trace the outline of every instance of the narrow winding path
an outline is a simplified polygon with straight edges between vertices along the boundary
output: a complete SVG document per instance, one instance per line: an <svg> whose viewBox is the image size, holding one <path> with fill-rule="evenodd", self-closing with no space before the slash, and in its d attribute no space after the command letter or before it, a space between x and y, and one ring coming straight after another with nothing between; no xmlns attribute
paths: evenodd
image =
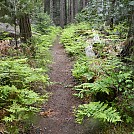
<svg viewBox="0 0 134 134"><path fill-rule="evenodd" d="M52 48L53 63L50 68L51 68L51 70L49 74L50 78L51 81L55 83L54 84L48 87L47 91L51 92L52 94L48 101L43 107L44 110L49 112L47 116L45 112L44 118L41 119L38 125L39 125L42 131L42 134L90 134L88 128L83 125L78 125L75 121L73 113L73 107L78 105L79 104L80 104L79 100L78 100L72 95L73 93L72 88L75 84L74 80L71 74L71 70L73 65L73 63L68 56L67 56L63 47L60 43L59 45L59 41L57 40Z"/></svg>

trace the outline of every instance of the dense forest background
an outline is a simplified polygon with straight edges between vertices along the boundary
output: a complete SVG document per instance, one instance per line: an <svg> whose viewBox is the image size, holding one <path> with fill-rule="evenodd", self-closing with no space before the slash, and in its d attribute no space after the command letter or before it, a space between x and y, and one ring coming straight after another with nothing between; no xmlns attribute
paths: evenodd
<svg viewBox="0 0 134 134"><path fill-rule="evenodd" d="M17 0L12 1L8 0L10 1L5 1L1 2L1 6L4 8L1 8L1 21L9 22L10 24L19 25L20 29L20 33L23 34L23 32L28 33L27 36L31 37L30 28L30 24L31 22L29 21L30 17L34 16L37 20L36 16L40 17L36 14L40 14L44 12L49 14L54 23L54 24L59 25L62 27L77 20L78 19L75 20L75 17L79 18L78 16L80 16L80 11L84 12L85 16L81 17L81 19L85 19L83 20L78 20L81 21L88 21L97 16L100 18L96 22L100 21L101 20L106 21L107 25L110 25L111 28L113 28L113 24L118 24L118 23L126 21L128 26L129 26L129 32L128 36L132 36L133 26L133 1L126 0L122 1L111 0L101 0L97 1L93 0L94 1L82 0L73 0L71 1L67 0L59 1L61 0L52 1L54 0L46 1L48 0L40 1L42 0L36 1L31 1L27 2L22 0L18 1ZM35 11L36 8L36 12L32 12ZM40 19L41 22L41 18L37 18ZM25 28L24 26L25 23ZM22 31L25 30L27 31Z"/></svg>
<svg viewBox="0 0 134 134"><path fill-rule="evenodd" d="M6 133L15 134L28 132L32 123L34 121L33 117L39 113L41 108L40 109L42 103L47 103L50 94L44 89L51 84L48 74L49 69L48 65L52 62L50 53L50 49L55 39L60 35L60 41L63 45L66 52L75 61L72 73L73 76L77 82L77 86L73 87L75 91L74 97L75 96L81 99L83 103L73 110L78 123L82 123L85 117L98 119L103 125L103 130L99 133L112 133L133 134L134 108L134 0L0 0L0 131L2 134Z"/></svg>

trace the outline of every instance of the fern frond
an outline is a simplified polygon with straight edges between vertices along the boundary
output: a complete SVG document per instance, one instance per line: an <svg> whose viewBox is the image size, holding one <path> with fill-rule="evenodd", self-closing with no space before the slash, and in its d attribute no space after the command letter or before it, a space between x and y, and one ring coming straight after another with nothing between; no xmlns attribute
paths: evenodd
<svg viewBox="0 0 134 134"><path fill-rule="evenodd" d="M121 117L117 111L111 107L108 106L108 104L104 104L103 102L91 102L88 104L79 105L78 109L75 112L76 120L78 123L82 123L82 122L84 118L84 117L88 116L86 117L91 117L101 120L105 122L107 121L108 122L117 123L115 122L121 121Z"/></svg>
<svg viewBox="0 0 134 134"><path fill-rule="evenodd" d="M96 82L94 83L84 83L80 85L74 87L76 88L74 88L77 92L78 90L78 93L74 95L79 97L82 98L83 98L85 93L86 95L95 94L98 92L103 92L107 94L111 93L110 92L109 88L107 87L108 86L103 83Z"/></svg>

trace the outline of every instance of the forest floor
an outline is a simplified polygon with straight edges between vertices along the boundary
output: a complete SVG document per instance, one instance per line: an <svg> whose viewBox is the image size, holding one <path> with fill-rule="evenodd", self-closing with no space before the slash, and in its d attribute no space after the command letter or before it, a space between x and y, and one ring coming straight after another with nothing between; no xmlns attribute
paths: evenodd
<svg viewBox="0 0 134 134"><path fill-rule="evenodd" d="M67 55L63 47L59 42L59 40L56 40L51 50L53 59L53 63L50 66L50 70L49 74L50 80L54 83L48 87L47 91L51 93L53 93L52 94L47 103L44 104L42 108L44 111L40 112L41 116L38 126L40 129L40 133L37 134L94 134L93 130L97 123L93 121L89 123L90 122L85 121L82 125L75 123L75 118L73 112L73 107L77 107L81 102L77 98L73 96L74 90L73 92L72 88L76 83L72 75L71 74L71 70L73 66L73 61Z"/></svg>

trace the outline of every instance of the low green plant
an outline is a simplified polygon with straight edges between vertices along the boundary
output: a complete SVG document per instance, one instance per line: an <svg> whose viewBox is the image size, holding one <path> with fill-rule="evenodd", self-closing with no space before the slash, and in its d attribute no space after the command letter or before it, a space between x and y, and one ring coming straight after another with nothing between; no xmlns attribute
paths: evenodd
<svg viewBox="0 0 134 134"><path fill-rule="evenodd" d="M47 65L50 64L51 61L50 48L53 44L53 43L55 40L57 36L61 31L61 28L53 26L52 26L48 27L48 28L50 32L48 34L42 35L38 33L39 34L34 34L32 38L31 44L32 44L34 51L34 57L30 57L29 56L29 54L28 52L26 56L28 57L30 58L29 59L29 63L32 67L43 68L46 70L47 69ZM26 45L27 47L27 44Z"/></svg>
<svg viewBox="0 0 134 134"><path fill-rule="evenodd" d="M6 59L5 61L1 61L0 64L0 103L1 101L0 108L0 113L2 113L2 115L0 118L3 123L5 122L8 130L11 134L13 132L17 134L21 123L24 122L29 119L29 118L33 113L33 115L39 111L39 106L43 101L47 99L48 95L45 91L43 96L42 94L41 96L39 86L38 88L33 86L35 82L36 84L40 82L40 87L44 88L45 86L48 82L48 76L44 74L44 70L40 68L31 68L27 63L27 59Z"/></svg>
<svg viewBox="0 0 134 134"><path fill-rule="evenodd" d="M118 35L120 39L121 38L122 38L126 39L128 31L128 27L126 22L122 23L118 23L120 24L114 26L114 28L112 32Z"/></svg>
<svg viewBox="0 0 134 134"><path fill-rule="evenodd" d="M120 113L121 116L122 114L122 118L128 122L132 122L132 118L131 116L134 108L132 104L134 96L133 91L133 84L134 86L133 79L133 71L129 68L126 67L124 63L124 66L123 63L118 60L120 59L114 58L106 60L100 64L99 65L99 69L97 70L96 71L94 67L92 69L92 64L90 64L90 70L86 69L90 72L95 70L94 74L94 76L96 79L91 83L89 82L81 84L75 87L75 90L78 92L74 95L82 98L89 96L93 96L94 99L94 96L97 100L101 101L106 102L110 105L112 104ZM83 73L80 75L84 75L84 73ZM97 64L94 65L96 65L95 67L97 67ZM125 114L124 112L125 110Z"/></svg>
<svg viewBox="0 0 134 134"><path fill-rule="evenodd" d="M79 105L77 110L75 112L76 120L78 123L82 123L83 119L87 116L89 118L94 117L92 118L98 119L105 122L106 121L113 123L115 123L119 121L121 121L121 116L119 115L119 111L118 113L114 108L110 107L109 109L108 105L102 102L91 102L88 104Z"/></svg>
<svg viewBox="0 0 134 134"><path fill-rule="evenodd" d="M90 71L89 67L90 63L86 61L88 61L88 58L87 58L83 56L84 57L82 57L78 60L77 61L74 65L74 69L72 71L73 76L78 79L83 81L84 79L82 78L85 78L85 80L91 80L94 76L94 72L92 71Z"/></svg>
<svg viewBox="0 0 134 134"><path fill-rule="evenodd" d="M14 59L16 60L7 59L9 60L1 61L0 66L1 64L0 71L1 81L1 85L14 85L18 87L19 88L27 86L28 83L28 86L30 82L34 81L38 81L45 82L45 84L48 80L48 76L44 74L45 75L41 75L46 71L40 68L30 68L30 67L27 63L27 59ZM39 77L40 76L42 77Z"/></svg>
<svg viewBox="0 0 134 134"><path fill-rule="evenodd" d="M0 31L0 40L11 40L13 38L7 36L10 34L8 32Z"/></svg>
<svg viewBox="0 0 134 134"><path fill-rule="evenodd" d="M62 42L67 52L68 53L75 57L76 63L75 61L74 67L72 71L72 75L77 79L79 84L74 87L75 93L74 95L78 97L83 99L83 101L90 104L84 104L77 107L79 108L75 110L76 121L80 123L87 117L91 117L100 119L101 121L114 123L118 122L133 123L133 117L134 107L133 103L134 95L134 89L133 91L134 84L133 79L134 81L133 60L133 55L129 61L127 58L127 63L124 63L120 58L115 55L119 54L116 48L120 48L119 44L122 39L117 35L118 29L109 31L110 35L106 37L102 34L97 33L101 39L101 43L93 43L93 49L97 56L90 58L86 57L84 53L84 48L88 45L92 43L93 33L91 29L95 24L89 23L90 25L87 29L86 25L82 27L80 22L79 24L67 26L63 31L61 38L61 42ZM96 24L96 29L98 29L99 24ZM93 100L95 102L88 103ZM83 22L86 24L88 23Z"/></svg>
<svg viewBox="0 0 134 134"><path fill-rule="evenodd" d="M83 33L85 29L87 31L91 29L90 23L86 23L82 22L84 23L74 24L76 25L72 24L73 25L69 26L65 29L64 29L61 37L60 42L63 43L63 44L65 48L67 53L73 56L84 55L84 49L87 45L86 41L85 43L85 38L87 37L82 36L81 32Z"/></svg>
<svg viewBox="0 0 134 134"><path fill-rule="evenodd" d="M47 98L47 95L42 96L42 97L37 93L31 90L25 89L17 89L14 85L12 86L2 86L0 87L1 91L0 90L1 96L1 111L2 109L4 113L5 111L5 115L2 116L5 116L1 119L8 124L9 123L13 123L15 125L19 125L20 122L23 121L27 120L31 114L34 114L39 111L38 104L42 103L44 100L44 98Z"/></svg>
<svg viewBox="0 0 134 134"><path fill-rule="evenodd" d="M40 22L43 24L40 24L36 27L39 31L37 31L33 32L33 36L29 44L20 44L20 46L16 49L11 50L10 55L7 55L3 57L1 57L0 62L0 116L0 123L1 123L6 127L3 127L4 131L11 134L15 134L24 133L25 131L26 124L30 124L34 121L33 116L35 117L39 111L40 109L41 104L46 102L49 96L49 94L45 91L45 87L49 85L49 78L47 74L48 69L48 65L51 61L51 58L49 50L55 40L57 36L61 31L61 28L49 25L49 17L48 20L42 20L46 22ZM42 31L40 31L41 25L42 25ZM46 33L45 35L41 35L42 33ZM46 18L48 17L47 15Z"/></svg>

